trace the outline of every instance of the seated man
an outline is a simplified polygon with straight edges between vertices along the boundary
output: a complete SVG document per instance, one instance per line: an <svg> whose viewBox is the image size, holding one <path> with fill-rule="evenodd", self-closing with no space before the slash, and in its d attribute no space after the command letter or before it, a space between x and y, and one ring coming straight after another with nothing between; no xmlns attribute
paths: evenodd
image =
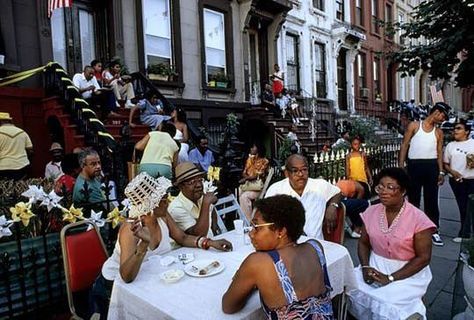
<svg viewBox="0 0 474 320"><path fill-rule="evenodd" d="M342 196L339 189L323 179L317 179L309 178L308 171L308 164L306 158L298 154L294 154L287 158L285 166L285 174L286 178L271 185L264 197L268 197L280 194L284 194L292 196L300 200L305 209L306 220L304 228L304 231L308 237L318 239L323 239L322 227L324 220L329 230L333 231L336 227L336 209L339 207Z"/></svg>
<svg viewBox="0 0 474 320"><path fill-rule="evenodd" d="M130 101L135 98L135 95L132 83L131 82L131 76L125 75L121 77L121 65L119 61L111 61L108 68L104 70L102 77L103 77L103 85L112 87L115 97L117 101L121 101L125 100L125 108L131 108L136 106Z"/></svg>
<svg viewBox="0 0 474 320"><path fill-rule="evenodd" d="M77 87L82 96L89 104L97 106L98 105L102 106L104 112L109 113L109 115L118 115L114 111L116 108L110 97L111 91L102 90L99 84L94 76L94 69L90 66L85 66L83 72L84 73L78 73L74 75L73 80L74 85Z"/></svg>
<svg viewBox="0 0 474 320"><path fill-rule="evenodd" d="M217 225L217 217L214 209L213 204L217 202L217 197L211 192L203 194L203 178L206 174L200 170L191 162L183 162L176 167L175 176L175 185L179 187L180 191L179 195L169 204L168 211L171 216L176 222L178 226L188 234L207 237L212 236L212 232L219 235L220 231Z"/></svg>
<svg viewBox="0 0 474 320"><path fill-rule="evenodd" d="M55 142L51 145L50 151L52 158L52 160L46 165L45 170L45 178L48 179L55 181L61 176L63 175L63 172L61 166L61 162L63 158L63 149L62 147L59 143Z"/></svg>
<svg viewBox="0 0 474 320"><path fill-rule="evenodd" d="M101 163L100 158L97 152L91 148L85 148L79 155L79 164L81 168L81 171L76 180L73 192L73 201L75 205L79 206L85 203L99 204L102 205L105 199L101 186L101 182L99 180L101 173ZM87 184L87 193L85 189L85 184Z"/></svg>
<svg viewBox="0 0 474 320"><path fill-rule="evenodd" d="M212 152L208 148L208 139L204 136L199 136L196 143L197 147L193 149L189 152L189 161L193 162L199 168L205 172L207 172L209 167L214 161L214 157Z"/></svg>

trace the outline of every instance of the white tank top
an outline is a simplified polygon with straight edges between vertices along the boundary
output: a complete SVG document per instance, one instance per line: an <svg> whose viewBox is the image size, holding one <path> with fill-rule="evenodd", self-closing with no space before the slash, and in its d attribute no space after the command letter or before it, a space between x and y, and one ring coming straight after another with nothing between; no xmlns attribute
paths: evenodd
<svg viewBox="0 0 474 320"><path fill-rule="evenodd" d="M437 140L435 132L437 127L435 127L429 132L425 132L423 129L423 122L420 122L419 127L415 135L411 138L410 145L408 152L408 159L414 160L417 159L437 159Z"/></svg>
<svg viewBox="0 0 474 320"><path fill-rule="evenodd" d="M170 252L172 248L170 243L169 230L165 221L161 218L157 218L158 223L161 229L162 238L157 248L156 247L153 251L148 248L142 263L146 262L147 259L151 256L158 255L162 255ZM102 274L104 278L108 280L113 281L119 273L120 259L121 248L120 247L119 239L117 239L115 247L112 255L104 264L102 268Z"/></svg>

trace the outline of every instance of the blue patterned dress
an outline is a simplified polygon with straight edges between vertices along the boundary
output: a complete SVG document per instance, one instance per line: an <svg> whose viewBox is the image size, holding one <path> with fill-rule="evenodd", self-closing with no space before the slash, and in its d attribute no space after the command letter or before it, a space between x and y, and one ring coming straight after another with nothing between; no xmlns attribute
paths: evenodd
<svg viewBox="0 0 474 320"><path fill-rule="evenodd" d="M289 320L293 319L318 320L334 319L330 294L331 288L328 276L325 257L321 249L314 239L308 241L317 252L322 269L324 273L324 280L326 288L326 292L317 297L312 296L300 301L297 296L287 270L277 250L268 251L274 262L276 271L278 276L287 301L287 305L273 310L268 308L261 299L263 309L268 319L273 320Z"/></svg>

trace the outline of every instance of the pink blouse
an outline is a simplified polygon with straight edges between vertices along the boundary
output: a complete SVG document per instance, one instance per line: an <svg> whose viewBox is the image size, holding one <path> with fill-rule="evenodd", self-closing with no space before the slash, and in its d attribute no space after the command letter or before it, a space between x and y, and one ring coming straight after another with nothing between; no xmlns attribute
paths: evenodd
<svg viewBox="0 0 474 320"><path fill-rule="evenodd" d="M406 201L404 211L402 212L397 225L395 225L391 231L387 233L382 232L380 225L382 223L385 230L389 229L386 217L383 213L383 205L381 204L370 206L360 215L363 221L367 232L369 236L372 249L376 254L389 259L408 261L415 257L414 238L415 234L431 228L436 228L435 224L425 215L425 213ZM381 223L380 215L384 215Z"/></svg>

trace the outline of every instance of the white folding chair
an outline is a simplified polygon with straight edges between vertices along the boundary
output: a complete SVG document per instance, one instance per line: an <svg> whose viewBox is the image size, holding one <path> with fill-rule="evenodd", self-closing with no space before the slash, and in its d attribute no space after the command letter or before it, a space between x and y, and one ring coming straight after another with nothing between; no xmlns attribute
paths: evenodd
<svg viewBox="0 0 474 320"><path fill-rule="evenodd" d="M237 200L233 194L219 199L214 206L217 214L217 221L218 225L222 232L227 232L227 228L225 226L224 222L226 215L232 213L236 213L237 219L240 219L244 221L244 227L249 226L250 224L245 215L242 211L239 204L238 204Z"/></svg>

